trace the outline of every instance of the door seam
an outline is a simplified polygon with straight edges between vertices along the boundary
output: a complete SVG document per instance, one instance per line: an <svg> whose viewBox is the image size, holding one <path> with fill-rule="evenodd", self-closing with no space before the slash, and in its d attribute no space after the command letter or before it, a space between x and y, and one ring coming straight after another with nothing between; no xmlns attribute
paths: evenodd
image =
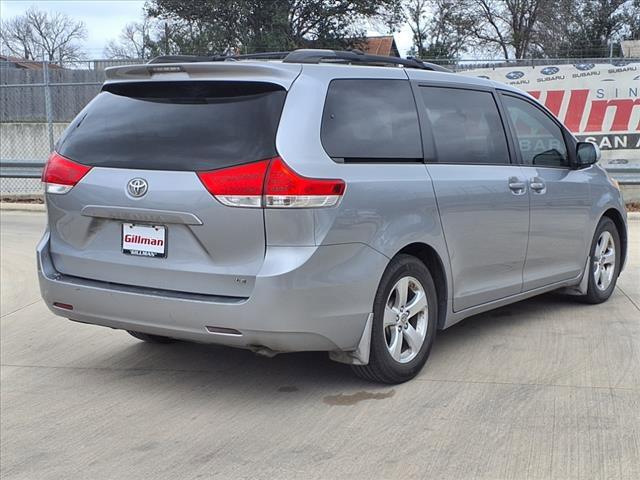
<svg viewBox="0 0 640 480"><path fill-rule="evenodd" d="M522 268L522 273L521 277L522 279L521 284L521 288L520 293L524 293L524 274L526 267L528 255L528 249L530 241L531 225L531 189L527 187L527 194L529 207L528 210L528 224L527 241L525 251L525 255ZM524 176L525 182L528 187L528 178L526 170L520 164L520 169Z"/></svg>

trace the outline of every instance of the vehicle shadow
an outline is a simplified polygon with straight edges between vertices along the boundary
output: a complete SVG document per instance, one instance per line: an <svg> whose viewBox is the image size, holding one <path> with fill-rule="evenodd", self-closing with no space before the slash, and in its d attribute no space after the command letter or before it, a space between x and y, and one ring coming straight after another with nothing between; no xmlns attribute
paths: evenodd
<svg viewBox="0 0 640 480"><path fill-rule="evenodd" d="M456 343L459 337L471 333L480 334L500 333L500 330L508 329L525 320L528 326L533 326L537 323L546 322L548 318L560 315L566 310L571 314L576 315L584 308L589 308L586 304L582 303L574 296L553 292L545 294L518 302L466 318L458 323L443 331L439 331L436 344L447 341L447 345Z"/></svg>
<svg viewBox="0 0 640 480"><path fill-rule="evenodd" d="M349 366L330 361L326 353L318 352L282 354L272 358L261 357L248 351L219 346L179 342L167 345L149 344L133 341L116 353L111 352L108 361L119 374L122 380L128 379L139 384L141 376L148 379L180 375L180 388L196 392L198 385L207 385L208 389L222 389L242 390L244 394L260 396L270 392L279 394L313 390L326 392L367 390L374 391L390 387L371 383L355 377ZM439 356L455 356L457 350L462 355L470 342L482 341L483 337L507 334L517 323L519 328L537 328L535 323L544 322L545 318L562 316L565 309L579 315L574 308L581 305L572 297L555 294L547 294L540 297L527 300L468 318L444 331L439 331L427 370L437 375L430 366L436 362ZM105 359L95 358L95 362L102 364Z"/></svg>

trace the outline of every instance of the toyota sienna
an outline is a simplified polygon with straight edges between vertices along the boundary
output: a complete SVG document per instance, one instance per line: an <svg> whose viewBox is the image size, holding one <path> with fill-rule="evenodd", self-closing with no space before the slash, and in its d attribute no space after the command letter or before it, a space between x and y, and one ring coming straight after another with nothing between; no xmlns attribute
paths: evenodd
<svg viewBox="0 0 640 480"><path fill-rule="evenodd" d="M226 57L158 57L147 64L109 68L101 91L67 128L43 171L49 225L37 249L39 280L43 298L53 313L75 321L125 330L145 342L167 342L175 339L245 348L266 355L298 351L327 351L333 360L352 364L359 375L376 382L397 383L415 377L427 360L436 332L472 315L560 288L592 304L609 299L625 261L627 246L626 214L618 186L598 164L599 150L591 143L580 143L546 108L524 92L496 82L457 75L418 60L366 55L356 51L300 50L287 54Z"/></svg>

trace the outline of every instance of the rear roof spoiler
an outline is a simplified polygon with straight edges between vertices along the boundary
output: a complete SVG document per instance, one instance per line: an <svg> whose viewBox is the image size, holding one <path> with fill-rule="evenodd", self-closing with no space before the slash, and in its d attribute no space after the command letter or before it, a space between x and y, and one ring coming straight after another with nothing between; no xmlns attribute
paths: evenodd
<svg viewBox="0 0 640 480"><path fill-rule="evenodd" d="M301 65L266 62L219 62L213 63L206 61L196 61L159 64L160 63L110 67L105 70L106 78L106 83L128 81L156 81L206 80L233 81L260 81L278 84L288 89L302 70Z"/></svg>

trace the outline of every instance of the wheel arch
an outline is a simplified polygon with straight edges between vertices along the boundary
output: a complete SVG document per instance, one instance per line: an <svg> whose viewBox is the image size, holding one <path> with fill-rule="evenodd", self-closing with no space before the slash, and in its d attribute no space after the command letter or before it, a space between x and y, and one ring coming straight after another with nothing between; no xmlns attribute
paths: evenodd
<svg viewBox="0 0 640 480"><path fill-rule="evenodd" d="M429 245L424 243L416 242L406 246L395 254L406 254L411 255L419 259L429 270L434 280L438 302L438 329L443 329L446 322L448 307L448 287L446 271L442 259L435 249Z"/></svg>
<svg viewBox="0 0 640 480"><path fill-rule="evenodd" d="M616 208L610 208L604 212L601 218L607 217L611 219L614 223L617 229L620 238L621 248L621 264L620 270L621 272L626 262L628 242L626 224L622 215Z"/></svg>

